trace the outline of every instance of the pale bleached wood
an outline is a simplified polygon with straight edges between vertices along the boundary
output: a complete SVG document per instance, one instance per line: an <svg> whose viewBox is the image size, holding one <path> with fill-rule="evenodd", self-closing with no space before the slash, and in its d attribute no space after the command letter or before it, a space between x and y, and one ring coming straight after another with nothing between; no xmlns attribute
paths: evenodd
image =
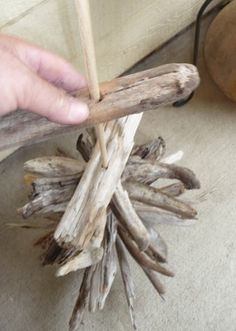
<svg viewBox="0 0 236 331"><path fill-rule="evenodd" d="M85 269L82 283L79 291L79 295L74 308L72 314L69 324L69 330L72 331L77 331L83 319L84 314L86 309L88 306L89 299L91 288L91 280L93 273L95 269L95 266L93 266Z"/></svg>
<svg viewBox="0 0 236 331"><path fill-rule="evenodd" d="M68 274L71 272L77 271L77 270L86 268L96 264L102 259L103 253L103 249L101 248L94 248L94 249L83 251L77 256L73 257L70 261L66 262L67 263L63 265L57 270L56 275L60 277Z"/></svg>
<svg viewBox="0 0 236 331"><path fill-rule="evenodd" d="M184 154L183 151L179 151L166 157L161 160L162 163L171 164L175 163L181 160L182 159Z"/></svg>
<svg viewBox="0 0 236 331"><path fill-rule="evenodd" d="M156 207L135 201L131 201L137 213L147 227L149 224L154 226L158 224L171 225L186 226L195 224L198 221L194 218L195 219L187 219L183 218L179 215L169 212L166 211L157 207Z"/></svg>
<svg viewBox="0 0 236 331"><path fill-rule="evenodd" d="M24 177L26 184L31 184L33 188L33 195L37 195L41 193L42 192L52 189L57 189L65 187L70 187L73 195L74 190L76 187L82 174L80 174L72 176L67 176L65 171L64 175L66 176L59 177L36 177L29 175L25 175Z"/></svg>
<svg viewBox="0 0 236 331"><path fill-rule="evenodd" d="M184 184L181 182L176 182L176 183L165 186L160 188L160 190L161 192L166 194L170 196L176 197L179 196L184 193L185 189Z"/></svg>
<svg viewBox="0 0 236 331"><path fill-rule="evenodd" d="M125 291L125 293L129 309L132 325L135 331L137 329L136 322L136 320L134 310L134 302L135 298L134 287L134 283L131 274L130 266L128 260L126 250L124 245L121 240L119 236L117 236L116 245L117 254L121 273Z"/></svg>
<svg viewBox="0 0 236 331"><path fill-rule="evenodd" d="M102 98L101 102L95 103L89 99L88 90L80 93L80 98L84 100L89 105L90 111L90 116L85 122L75 126L67 126L49 122L46 118L41 117L36 114L22 111L18 111L4 116L0 118L0 150L6 149L15 146L21 146L47 139L57 134L61 133L70 132L81 128L93 126L97 124L115 119L130 114L142 112L160 107L188 96L197 86L199 82L199 77L195 67L187 64L170 64L116 79L110 82L101 84L100 87Z"/></svg>
<svg viewBox="0 0 236 331"><path fill-rule="evenodd" d="M73 176L75 177L83 174L86 164L85 162L69 158L58 156L45 156L47 157L42 157L31 160L24 163L24 171L30 173L37 174L46 177L52 177Z"/></svg>
<svg viewBox="0 0 236 331"><path fill-rule="evenodd" d="M151 282L155 289L156 289L158 293L161 297L162 299L165 292L165 288L159 279L157 272L154 271L146 268L144 267L143 269L146 275Z"/></svg>
<svg viewBox="0 0 236 331"><path fill-rule="evenodd" d="M75 0L76 9L79 20L80 35L81 45L84 57L85 67L87 72L87 76L89 85L90 95L92 99L97 103L100 99L100 94L98 78L97 73L97 69L95 52L93 36L90 9L90 5L89 0ZM108 157L106 148L106 144L104 134L104 129L103 125L98 125L96 128L96 132L100 146L101 150L101 154L103 162L103 166L107 168L108 161Z"/></svg>
<svg viewBox="0 0 236 331"><path fill-rule="evenodd" d="M138 247L130 235L120 226L118 228L118 232L122 240L130 253L137 262L138 263L144 267L158 272L164 275L169 277L173 277L174 273L169 270L164 266L153 260L144 252L140 251Z"/></svg>
<svg viewBox="0 0 236 331"><path fill-rule="evenodd" d="M148 185L132 181L128 181L123 184L125 189L128 191L129 197L133 200L140 201L138 202L143 202L152 206L172 212L184 218L192 218L196 217L197 213L195 209L183 202L174 198L174 197L168 195L164 193L160 190L156 188L148 186Z"/></svg>
<svg viewBox="0 0 236 331"><path fill-rule="evenodd" d="M106 170L101 168L99 147L97 144L94 151L77 188L54 234L54 239L61 245L74 246L80 249L85 248L93 235L96 227L97 219L102 209L107 207L111 200L128 158L133 146L133 141L135 133L142 117L141 113L107 124L105 133L108 149L109 164Z"/></svg>
<svg viewBox="0 0 236 331"><path fill-rule="evenodd" d="M115 248L115 244L117 236L117 223L112 213L109 213L107 220L107 224L103 243L104 253L103 257L99 264L96 267L95 271L91 280L91 293L90 297L89 310L93 312L103 309L107 298L110 291L117 272L117 265Z"/></svg>
<svg viewBox="0 0 236 331"><path fill-rule="evenodd" d="M150 184L154 182L160 178L177 179L181 181L185 186L185 188L190 189L200 189L200 183L193 171L187 168L178 166L173 164L168 164L159 162L144 160L137 156L132 156L129 160L127 165L123 174L123 180L127 179L144 183Z"/></svg>
<svg viewBox="0 0 236 331"><path fill-rule="evenodd" d="M71 193L71 187L66 187L65 185L65 187L58 189L53 189L47 190L43 192L38 196L36 196L33 200L29 202L23 207L17 210L22 215L26 218L34 214L42 213L48 212L47 209L51 211L52 206L56 206L59 204L63 204L63 206L65 202L69 202L70 199L72 194Z"/></svg>
<svg viewBox="0 0 236 331"><path fill-rule="evenodd" d="M119 221L122 225L129 233L135 241L138 246L140 250L145 250L149 246L150 240L149 234L147 230L143 224L141 220L135 211L129 198L127 191L124 190L120 182L119 182L114 193L111 206L114 213Z"/></svg>
<svg viewBox="0 0 236 331"><path fill-rule="evenodd" d="M152 259L157 261L158 262L167 262L168 250L167 246L164 240L161 236L154 228L149 226L148 229L150 236L150 243L148 248L146 252Z"/></svg>
<svg viewBox="0 0 236 331"><path fill-rule="evenodd" d="M102 243L104 239L104 235L106 224L107 218L107 214L106 209L103 209L97 222L96 228L94 234L91 239L87 248L85 249L77 255L70 258L66 259L62 266L57 270L57 276L63 276L71 272L73 272L99 263L104 257L105 252L106 248L103 247ZM97 266L94 271L96 274Z"/></svg>

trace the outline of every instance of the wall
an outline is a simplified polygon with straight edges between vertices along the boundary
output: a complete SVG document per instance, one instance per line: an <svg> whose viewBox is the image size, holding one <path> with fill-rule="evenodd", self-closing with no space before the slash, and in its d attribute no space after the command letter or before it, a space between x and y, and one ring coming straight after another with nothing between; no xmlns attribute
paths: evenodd
<svg viewBox="0 0 236 331"><path fill-rule="evenodd" d="M91 0L91 7L98 62L99 76L101 80L108 79L121 73L192 22L196 16L197 11L204 0L123 0L119 1L115 0ZM78 25L73 0L33 0L29 1L23 0L0 0L1 17L0 18L0 31L4 33L9 33L23 37L62 55L81 69L83 65L79 43Z"/></svg>

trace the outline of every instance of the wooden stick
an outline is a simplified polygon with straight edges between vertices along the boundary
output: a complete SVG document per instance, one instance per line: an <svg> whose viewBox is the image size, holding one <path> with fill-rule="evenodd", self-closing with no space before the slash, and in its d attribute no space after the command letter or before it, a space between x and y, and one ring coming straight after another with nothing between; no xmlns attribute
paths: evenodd
<svg viewBox="0 0 236 331"><path fill-rule="evenodd" d="M124 187L128 192L130 199L137 200L135 201L143 202L152 206L160 208L174 213L184 218L192 218L196 217L197 213L195 209L180 200L177 199L162 192L159 189L137 182L128 181L124 183Z"/></svg>
<svg viewBox="0 0 236 331"><path fill-rule="evenodd" d="M133 146L133 139L143 114L136 114L108 124L105 131L108 148L109 164L106 170L100 167L100 156L98 146L95 147L78 186L74 194L67 207L66 211L61 220L54 234L54 238L59 245L72 246L82 249L86 247L94 233L99 216L102 208L106 208L110 202L115 191Z"/></svg>
<svg viewBox="0 0 236 331"><path fill-rule="evenodd" d="M80 36L82 49L83 51L85 65L87 72L90 94L91 98L97 103L100 99L100 95L98 79L97 74L96 60L94 44L92 28L90 11L89 0L75 0L75 3L79 20ZM105 140L104 133L104 129L102 125L96 126L96 133L98 138L101 151L101 154L103 162L103 166L106 168L108 163L108 159Z"/></svg>
<svg viewBox="0 0 236 331"><path fill-rule="evenodd" d="M143 270L150 281L161 297L163 299L164 299L163 295L165 294L165 289L161 282L160 281L158 277L157 272L154 271L147 268L143 267Z"/></svg>
<svg viewBox="0 0 236 331"><path fill-rule="evenodd" d="M198 221L194 218L195 219L187 219L183 218L179 215L167 211L147 204L138 202L136 201L132 201L132 203L137 213L144 223L146 225L155 225L159 224L172 225L187 226L195 224Z"/></svg>
<svg viewBox="0 0 236 331"><path fill-rule="evenodd" d="M116 217L122 225L130 234L133 238L141 251L145 250L149 246L150 240L149 234L147 230L143 224L141 220L135 211L130 200L127 192L123 188L120 182L119 182L116 188L111 204L112 210Z"/></svg>
<svg viewBox="0 0 236 331"><path fill-rule="evenodd" d="M85 270L82 283L80 288L79 295L74 308L72 314L69 324L69 330L71 331L77 331L83 319L84 314L86 309L88 305L91 288L91 280L93 273L95 269L95 265L86 269Z"/></svg>
<svg viewBox="0 0 236 331"><path fill-rule="evenodd" d="M57 177L68 176L72 176L76 177L82 174L86 166L85 162L70 158L63 157L57 156L48 156L44 157L41 157L30 160L24 163L24 170L25 172L37 174L46 177Z"/></svg>
<svg viewBox="0 0 236 331"><path fill-rule="evenodd" d="M128 260L126 250L124 245L122 241L119 236L117 236L116 245L117 254L121 273L125 291L127 301L131 319L132 325L135 331L137 329L136 322L136 320L134 310L134 301L135 297L134 288L134 283L131 274L130 266Z"/></svg>
<svg viewBox="0 0 236 331"><path fill-rule="evenodd" d="M178 166L174 164L167 164L159 162L155 162L141 159L140 157L136 156L131 156L126 167L122 177L123 180L127 180L126 179L143 183L150 184L154 182L160 178L177 179L181 181L184 185L186 189L200 189L200 183L193 171L187 168Z"/></svg>
<svg viewBox="0 0 236 331"><path fill-rule="evenodd" d="M88 104L90 111L90 117L84 122L75 126L62 125L53 123L42 117L36 114L20 110L11 113L0 118L0 151L15 146L22 146L44 140L56 135L73 131L83 128L89 127L125 116L150 110L172 103L189 95L197 86L199 82L199 77L195 67L187 64L169 64L160 67L118 78L106 83L100 84L100 89L102 96L102 100L96 103L90 99L88 90L80 91L79 98Z"/></svg>
<svg viewBox="0 0 236 331"><path fill-rule="evenodd" d="M103 243L104 250L104 254L102 259L96 267L96 269L91 280L91 290L89 308L90 311L94 312L99 309L99 310L103 310L108 295L111 289L117 270L116 254L115 249L115 245L117 234L117 223L112 213L109 213L107 220L107 225Z"/></svg>
<svg viewBox="0 0 236 331"><path fill-rule="evenodd" d="M104 250L102 246L107 217L106 209L104 209L100 216L100 217L97 223L97 227L93 236L90 241L88 247L77 255L71 258L67 259L63 265L59 268L57 272L57 276L63 276L73 271L87 267L96 264L101 261L104 256Z"/></svg>
<svg viewBox="0 0 236 331"><path fill-rule="evenodd" d="M169 277L173 277L174 273L169 270L165 267L157 262L153 260L144 252L140 251L138 247L129 234L120 226L118 228L119 237L120 236L126 247L130 253L137 262L139 264L147 268L158 272L164 275Z"/></svg>
<svg viewBox="0 0 236 331"><path fill-rule="evenodd" d="M151 240L150 239L150 244L146 252L148 256L152 259L157 261L158 262L167 262L168 249L166 244L162 237L160 235L153 227L149 227L148 230L149 231Z"/></svg>

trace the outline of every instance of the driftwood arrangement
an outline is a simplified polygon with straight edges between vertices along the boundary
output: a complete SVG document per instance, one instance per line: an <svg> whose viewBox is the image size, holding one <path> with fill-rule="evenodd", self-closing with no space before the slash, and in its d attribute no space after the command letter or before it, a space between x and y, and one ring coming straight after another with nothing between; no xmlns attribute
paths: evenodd
<svg viewBox="0 0 236 331"><path fill-rule="evenodd" d="M15 146L22 146L48 138L53 135L81 128L86 128L102 123L107 123L96 128L97 143L92 129L88 130L85 137L81 135L76 146L83 157L83 161L73 159L66 157L45 157L29 161L25 163L26 181L32 185L32 194L28 203L18 211L26 218L36 214L51 218L47 225L48 232L35 243L44 247L43 265L53 264L58 266L57 275L62 276L74 271L83 270L83 278L78 297L70 322L70 331L78 330L86 309L92 312L102 309L112 286L119 265L122 277L132 324L136 330L134 285L127 256L129 253L140 266L161 297L165 291L158 274L171 277L175 274L167 268L167 245L151 223L184 223L196 218L196 211L187 203L178 198L185 190L199 188L199 182L191 170L174 165L181 153L164 159L165 145L161 138L141 146L134 147L134 138L144 111L153 109L187 98L199 84L199 77L195 67L187 64L170 64L113 80L107 83L98 84L97 70L88 0L75 0L79 21L81 44L85 61L89 90L79 91L79 97L89 105L90 115L87 121L76 127L70 127L51 123L44 118L24 112L17 112L3 117L0 122L0 150ZM157 188L153 184L161 178L175 179L174 183Z"/></svg>
<svg viewBox="0 0 236 331"><path fill-rule="evenodd" d="M80 136L77 143L77 148L83 157L82 161L62 156L44 157L25 162L26 182L31 184L32 192L29 202L18 211L26 218L33 215L41 215L47 218L47 233L35 243L44 248L43 259L43 265L54 264L58 266L57 276L63 276L73 271L83 270L83 280L80 287L77 301L70 322L70 330L77 330L87 309L92 312L103 309L119 266L122 277L132 325L136 329L134 284L128 260L128 253L138 263L161 297L163 297L165 290L160 280L159 275L171 277L175 274L167 268L167 245L156 229L155 224L184 224L195 221L197 213L190 205L178 198L187 190L200 188L199 181L191 170L173 164L183 156L181 152L165 158L165 143L161 137L153 141L133 148L110 201L106 207L104 203L106 195L103 191L103 186L94 200L93 189L96 195L102 182L97 181L101 173L107 173L101 167L91 174L94 187L90 187L90 191L83 190L80 197L77 187L83 182L82 190L85 186L84 175L94 157L94 138L90 131ZM77 202L85 197L88 201L81 212L78 205L72 205L74 195ZM173 183L156 188L160 178L172 179ZM63 223L66 213L60 217L67 210L70 222ZM73 223L75 210L79 218ZM90 214L85 207L89 206ZM97 205L101 200L101 205Z"/></svg>

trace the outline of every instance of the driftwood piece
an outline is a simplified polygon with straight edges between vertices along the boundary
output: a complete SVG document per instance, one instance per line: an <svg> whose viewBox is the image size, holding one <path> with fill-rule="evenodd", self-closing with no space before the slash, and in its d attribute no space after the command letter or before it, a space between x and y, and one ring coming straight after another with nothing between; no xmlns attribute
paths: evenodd
<svg viewBox="0 0 236 331"><path fill-rule="evenodd" d="M161 178L178 179L184 184L186 189L200 189L200 183L193 172L190 169L174 165L175 164L168 164L157 162L151 162L144 160L137 156L131 156L123 174L123 180L127 179L144 183L150 184L154 182L158 179Z"/></svg>
<svg viewBox="0 0 236 331"><path fill-rule="evenodd" d="M97 265L95 271L91 280L92 290L90 295L90 299L89 310L93 312L97 310L102 310L104 307L106 299L111 289L117 270L116 256L115 249L115 244L117 236L117 224L115 218L110 212L107 219L107 224L104 239L104 246L103 244L104 252L103 257L101 261Z"/></svg>
<svg viewBox="0 0 236 331"><path fill-rule="evenodd" d="M93 266L86 269L83 276L83 280L79 291L79 295L72 313L72 315L69 323L70 331L77 331L83 319L84 313L88 305L90 292L91 288L91 278L93 274L95 266Z"/></svg>
<svg viewBox="0 0 236 331"><path fill-rule="evenodd" d="M160 190L161 192L170 196L176 197L181 195L185 190L184 184L181 182L176 182L178 183L171 184L160 188Z"/></svg>
<svg viewBox="0 0 236 331"><path fill-rule="evenodd" d="M119 225L118 232L128 250L133 257L138 263L146 268L156 271L164 275L169 277L173 277L174 273L169 270L165 267L156 262L149 258L149 256L144 252L140 251L138 247L129 234L120 226Z"/></svg>
<svg viewBox="0 0 236 331"><path fill-rule="evenodd" d="M140 145L134 146L133 150L132 151L131 156L134 155L138 156L142 159L147 159L153 161L157 161L161 159L165 153L166 147L164 139L162 137L158 137L158 138L151 141L147 143Z"/></svg>
<svg viewBox="0 0 236 331"><path fill-rule="evenodd" d="M85 169L86 164L85 162L69 158L58 156L51 156L46 157L42 157L31 160L24 163L24 171L30 173L48 177L78 176L82 174Z"/></svg>
<svg viewBox="0 0 236 331"><path fill-rule="evenodd" d="M100 213L101 209L106 208L110 202L122 173L125 167L128 158L133 146L133 141L135 133L142 117L140 113L111 123L107 124L105 133L109 162L107 170L101 167L100 153L98 144L94 149L93 153L90 160L87 165L79 184L54 234L54 238L59 245L68 246L74 246L82 250L89 242L95 230L97 219Z"/></svg>
<svg viewBox="0 0 236 331"><path fill-rule="evenodd" d="M111 206L114 213L116 217L122 225L130 234L137 244L140 250L145 250L148 246L150 242L149 234L139 217L135 211L130 200L127 192L123 188L120 182L116 188L116 190L113 197Z"/></svg>
<svg viewBox="0 0 236 331"><path fill-rule="evenodd" d="M45 118L41 117L36 114L23 111L19 111L3 116L0 121L0 150L6 149L15 146L21 146L47 139L57 134L74 131L81 128L93 126L96 124L116 119L120 117L135 113L143 112L147 110L155 109L160 106L172 103L189 95L199 85L199 77L195 67L188 64L169 64L160 67L118 78L106 83L100 84L101 97L101 101L96 103L90 99L88 90L80 91L79 98L88 104L90 109L90 116L85 122L75 126L68 126L52 123Z"/></svg>
<svg viewBox="0 0 236 331"><path fill-rule="evenodd" d="M171 225L176 225L185 226L194 224L196 221L196 219L186 219L178 215L171 212L167 212L167 211L147 204L136 201L132 201L133 206L145 225L152 225L154 226L158 224Z"/></svg>
<svg viewBox="0 0 236 331"><path fill-rule="evenodd" d="M69 201L71 197L71 187L66 187L66 186L59 189L51 189L43 192L38 196L17 211L20 213L26 218L34 214L42 213L46 213L49 211L56 209L58 204L63 204L64 207L65 205L65 201L70 202Z"/></svg>
<svg viewBox="0 0 236 331"><path fill-rule="evenodd" d="M176 199L175 198L164 193L160 190L156 188L140 183L131 181L128 181L123 184L125 188L128 192L131 199L148 204L152 206L172 212L184 218L194 218L197 214L196 210L192 208L192 207L181 201Z"/></svg>
<svg viewBox="0 0 236 331"><path fill-rule="evenodd" d="M37 195L48 190L55 189L60 189L66 187L66 188L70 187L73 195L74 190L78 184L80 176L82 175L78 174L80 175L73 176L53 177L37 177L32 179L30 184L32 185L33 189L33 194Z"/></svg>
<svg viewBox="0 0 236 331"><path fill-rule="evenodd" d="M125 292L126 297L131 319L132 325L135 331L137 329L135 316L134 309L134 302L135 296L134 289L134 285L128 260L124 244L123 245L122 241L118 235L116 242L116 246L117 254L119 262L120 269L124 286Z"/></svg>
<svg viewBox="0 0 236 331"><path fill-rule="evenodd" d="M71 272L75 271L89 267L93 265L97 265L102 258L103 254L103 250L100 246L100 248L95 248L88 250L83 251L68 261L57 270L56 275L59 276L64 276L70 273Z"/></svg>
<svg viewBox="0 0 236 331"><path fill-rule="evenodd" d="M63 276L71 272L88 267L89 266L94 265L100 262L104 256L104 247L102 247L102 243L104 239L104 233L106 225L107 216L107 212L105 207L100 214L97 223L96 228L87 248L83 250L76 255L71 257L69 254L68 258L64 258L64 262L62 266L57 270L57 276ZM94 273L95 275L97 267L96 267Z"/></svg>
<svg viewBox="0 0 236 331"><path fill-rule="evenodd" d="M167 262L167 258L168 252L167 246L165 242L158 232L153 228L149 226L148 230L150 235L150 243L148 248L146 251L147 255L158 262Z"/></svg>
<svg viewBox="0 0 236 331"><path fill-rule="evenodd" d="M154 271L146 268L143 268L144 271L146 275L151 282L154 287L157 291L159 295L163 298L163 296L165 293L165 289L163 285L159 279L157 272Z"/></svg>

